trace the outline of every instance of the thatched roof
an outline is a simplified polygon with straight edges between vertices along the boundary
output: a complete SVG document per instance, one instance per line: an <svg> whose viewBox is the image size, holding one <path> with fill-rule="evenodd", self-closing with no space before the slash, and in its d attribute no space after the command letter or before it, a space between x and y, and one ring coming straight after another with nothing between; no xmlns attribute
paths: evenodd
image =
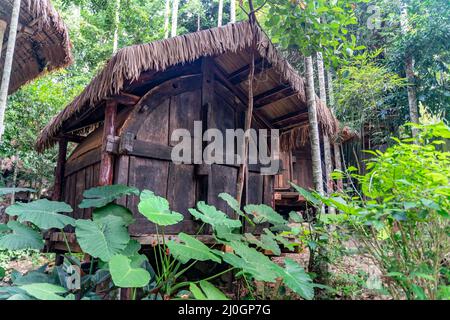
<svg viewBox="0 0 450 320"><path fill-rule="evenodd" d="M47 72L68 66L72 61L70 49L71 47L67 29L59 15L48 0L22 0L19 21L19 29L17 37L12 69L9 90L10 94L18 90L20 86L38 77ZM6 21L9 27L13 3L13 0L0 0L0 19ZM0 72L3 72L4 60L9 32L9 28L7 28L4 41L2 56L0 60Z"/></svg>
<svg viewBox="0 0 450 320"><path fill-rule="evenodd" d="M204 30L146 44L132 46L121 49L107 62L105 66L77 98L62 111L43 129L37 142L37 149L41 151L53 145L59 134L64 133L68 127L74 130L74 123L89 111L99 107L106 98L125 92L130 84L138 81L143 73L149 71L163 71L174 66L192 63L202 57L213 56L215 64L227 74L228 79L246 74L242 72L250 62L249 50L252 46L252 36L251 27L248 22L241 22L220 27ZM259 96L261 101L268 97L268 93L279 94L289 91L284 97L260 107L257 111L258 115L274 124L274 128L287 128L287 120L294 120L299 123L307 121L307 113L304 81L293 68L277 51L264 32L257 28L256 32L257 46L257 53L255 60L264 62L259 73L255 77L255 84L254 93L255 101ZM337 131L337 122L328 108L318 100L318 119L322 129L332 135ZM246 95L248 86L246 81L236 81L236 88Z"/></svg>

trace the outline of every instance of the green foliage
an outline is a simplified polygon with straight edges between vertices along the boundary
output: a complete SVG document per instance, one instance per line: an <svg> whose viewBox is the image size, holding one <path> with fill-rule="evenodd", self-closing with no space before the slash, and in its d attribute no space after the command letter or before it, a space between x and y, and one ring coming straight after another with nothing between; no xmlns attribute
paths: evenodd
<svg viewBox="0 0 450 320"><path fill-rule="evenodd" d="M253 244L262 249L270 251L274 254L276 255L280 255L281 251L279 246L275 239L268 234L262 234L261 236L261 240L259 240L253 235L249 233L246 233L245 236L246 241L247 241L251 244Z"/></svg>
<svg viewBox="0 0 450 320"><path fill-rule="evenodd" d="M284 272L282 273L282 277L287 286L288 286L295 292L305 299L309 300L313 299L314 295L314 286L311 279L301 266L293 260L287 258L284 260L285 264Z"/></svg>
<svg viewBox="0 0 450 320"><path fill-rule="evenodd" d="M71 207L65 203L61 202L50 201L46 199L43 199L28 203L17 203L7 208L5 212L11 216L18 216L18 222L31 222L41 229L49 229L53 228L62 229L66 226L69 225L75 226L75 219L59 213L69 213L73 211Z"/></svg>
<svg viewBox="0 0 450 320"><path fill-rule="evenodd" d="M35 249L40 250L44 248L44 243L40 234L34 230L16 221L9 221L7 225L10 232L6 233L4 232L0 233L0 249L16 250L27 249Z"/></svg>
<svg viewBox="0 0 450 320"><path fill-rule="evenodd" d="M23 192L35 192L35 190L34 189L26 188L16 188L12 187L14 188L0 188L0 196L1 196L14 193Z"/></svg>
<svg viewBox="0 0 450 320"><path fill-rule="evenodd" d="M281 215L276 212L272 207L262 204L258 205L246 205L244 208L245 212L253 217L253 221L258 224L264 223L265 222L269 222L275 225L281 224L285 224L286 222Z"/></svg>
<svg viewBox="0 0 450 320"><path fill-rule="evenodd" d="M129 195L139 195L139 191L135 188L124 185L108 185L94 188L84 191L83 195L84 199L82 201L79 205L79 208L88 208L93 207L98 208L103 207L115 200L124 196Z"/></svg>
<svg viewBox="0 0 450 320"><path fill-rule="evenodd" d="M116 255L112 256L109 262L109 267L114 284L119 287L126 288L138 288L145 287L150 281L151 277L150 273L146 270L137 266L131 259L121 254Z"/></svg>
<svg viewBox="0 0 450 320"><path fill-rule="evenodd" d="M32 283L34 284L29 284L21 286L20 289L24 290L28 294L33 297L39 300L64 300L66 299L60 295L68 292L62 287L51 284L45 283Z"/></svg>
<svg viewBox="0 0 450 320"><path fill-rule="evenodd" d="M181 232L178 236L180 240L184 242L183 244L178 243L174 241L167 242L167 246L171 254L182 263L186 263L192 259L200 261L205 261L210 260L219 263L221 262L221 259L214 254L207 246L200 241L191 236Z"/></svg>
<svg viewBox="0 0 450 320"><path fill-rule="evenodd" d="M354 13L353 6L357 3L368 2L364 0L356 1L343 0L329 1L319 0L321 1L306 0L290 2L292 1L275 0L277 1L271 1L265 26L271 31L273 41L280 44L284 48L292 48L298 50L305 56L311 56L317 52L322 52L325 60L336 66L340 63L345 63L338 58L349 59L355 51L366 48L356 44L357 39L351 32L350 27L357 23L357 18Z"/></svg>
<svg viewBox="0 0 450 320"><path fill-rule="evenodd" d="M94 209L92 214L93 218L93 220L99 220L105 217L110 216L116 216L121 218L124 222L126 226L128 226L134 222L133 216L131 211L129 209L119 205L112 203L110 203L105 206Z"/></svg>
<svg viewBox="0 0 450 320"><path fill-rule="evenodd" d="M138 206L139 212L143 214L147 219L156 224L162 226L166 226L175 224L183 220L183 215L177 212L171 211L169 208L169 204L167 200L161 197L157 196L152 192L145 189L141 194L141 200Z"/></svg>
<svg viewBox="0 0 450 320"><path fill-rule="evenodd" d="M228 263L238 269L241 269L243 273L252 276L256 280L270 282L274 282L279 275L279 267L266 256L262 253L253 248L251 248L243 242L233 241L227 244L234 250L234 253L224 253L222 259Z"/></svg>
<svg viewBox="0 0 450 320"><path fill-rule="evenodd" d="M130 238L122 218L115 216L108 216L97 220L77 220L76 223L76 230L75 230L78 242L83 251L106 262L110 260L111 257L125 249L130 239Z"/></svg>
<svg viewBox="0 0 450 320"><path fill-rule="evenodd" d="M238 228L242 226L242 223L238 220L231 219L223 212L219 210L213 206L208 205L202 201L197 203L197 209L199 210L193 209L189 209L189 211L195 218L199 219L205 223L209 224L214 227L221 226L233 229L234 228Z"/></svg>
<svg viewBox="0 0 450 320"><path fill-rule="evenodd" d="M380 145L389 142L387 138L393 128L396 129L402 124L403 119L396 117L392 117L398 107L392 100L392 94L398 90L402 90L406 91L406 80L402 78L375 60L379 52L371 55L366 54L339 70L337 78L334 83L336 90L336 103L335 108L336 116L348 126L362 135L367 134L371 137L372 144ZM368 123L372 124L369 128L365 125ZM365 132L368 128L370 132Z"/></svg>
<svg viewBox="0 0 450 320"><path fill-rule="evenodd" d="M418 139L397 140L397 144L383 152L379 152L367 165L369 172L363 176L354 176L361 185L364 198L358 200L350 197L342 198L323 197L317 194L310 194L325 204L341 211L340 215L332 216L326 219L327 225L336 225L338 229L354 238L379 266L387 280L385 284L394 298L423 299L432 299L443 298L440 294L448 283L448 266L444 264L450 249L448 235L449 226L450 196L449 182L450 172L450 153L440 150L443 139L450 136L450 129L442 123L424 126L415 125L420 131Z"/></svg>
<svg viewBox="0 0 450 320"><path fill-rule="evenodd" d="M199 283L200 287L195 283L191 283L189 287L190 290L196 300L229 300L222 292L209 282L207 281L200 281Z"/></svg>

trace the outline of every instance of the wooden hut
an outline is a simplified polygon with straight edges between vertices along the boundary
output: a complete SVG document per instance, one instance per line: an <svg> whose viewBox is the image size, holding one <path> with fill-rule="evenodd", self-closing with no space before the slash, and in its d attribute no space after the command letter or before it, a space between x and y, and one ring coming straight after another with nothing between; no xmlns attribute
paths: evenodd
<svg viewBox="0 0 450 320"><path fill-rule="evenodd" d="M55 186L55 199L63 200L75 207L81 201L83 190L102 184L116 183L149 189L168 199L173 209L186 215L184 224L172 226L166 233L195 232L199 224L190 217L187 209L194 206L197 201L204 200L231 214L224 202L216 196L225 191L235 196L238 166L220 164L204 165L174 164L170 157L173 146L170 140L172 131L182 127L192 132L194 120L203 120L203 130L209 128L228 129L243 128L248 101L248 80L253 36L249 22L242 22L145 44L128 47L119 50L79 96L46 126L37 141L37 149L41 151L58 143L60 147ZM257 28L254 35L256 37L253 128L289 130L300 126L307 133L308 121L304 81L280 55L262 31ZM250 166L244 198L247 203L265 203L273 206L274 175L260 175L261 165ZM135 196L120 201L133 211L137 222L129 228L132 235L141 239L154 233L154 226L137 212ZM332 135L336 129L334 118L326 107L318 103L318 117L321 129ZM72 214L77 218L90 218L90 210L76 209ZM67 141L77 142L77 146L66 160Z"/></svg>
<svg viewBox="0 0 450 320"><path fill-rule="evenodd" d="M22 85L40 76L45 73L65 67L72 63L71 46L67 28L59 15L48 0L22 0L20 10L14 54L11 71L11 78L9 84L9 94L13 93L19 89ZM0 23L4 28L3 32L4 36L3 38L5 45L1 46L0 59L0 74L3 74L8 40L8 32L14 0L2 0L0 3Z"/></svg>

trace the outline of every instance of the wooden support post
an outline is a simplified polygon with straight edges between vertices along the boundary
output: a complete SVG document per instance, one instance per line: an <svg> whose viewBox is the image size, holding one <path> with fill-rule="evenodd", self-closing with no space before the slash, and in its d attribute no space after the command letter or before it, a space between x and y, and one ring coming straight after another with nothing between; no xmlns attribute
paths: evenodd
<svg viewBox="0 0 450 320"><path fill-rule="evenodd" d="M67 145L68 143L66 139L60 139L59 141L59 145L57 163L55 173L54 192L53 190L52 200L55 201L61 201L62 195L62 187L64 175L65 163L66 163Z"/></svg>
<svg viewBox="0 0 450 320"><path fill-rule="evenodd" d="M114 155L107 151L107 147L108 141L113 140L115 136L116 126L117 102L113 100L107 100L105 110L105 114L103 132L102 148L101 159L100 171L99 176L99 185L102 186L109 185L113 183L113 177Z"/></svg>

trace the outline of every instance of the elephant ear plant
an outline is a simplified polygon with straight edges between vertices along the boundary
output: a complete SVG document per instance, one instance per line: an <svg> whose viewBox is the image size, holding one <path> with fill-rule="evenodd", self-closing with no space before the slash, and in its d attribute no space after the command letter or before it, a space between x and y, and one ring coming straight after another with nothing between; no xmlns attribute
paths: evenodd
<svg viewBox="0 0 450 320"><path fill-rule="evenodd" d="M198 240L196 235L181 233L172 240L166 240L165 227L183 222L183 214L171 210L168 201L148 190L139 191L135 188L121 185L113 185L90 189L84 192L79 208L93 208L92 219L73 219L63 214L73 211L66 203L43 200L12 205L7 209L6 214L18 217L18 221L12 221L7 225L0 225L0 249L16 250L29 248L42 249L45 244L39 231L58 229L63 234L67 248L63 264L48 271L46 266L23 275L11 273L11 287L0 287L0 299L113 299L118 297L119 289L129 291L131 299L176 299L180 297L191 299L229 299L226 295L213 285L215 279L227 273L232 273L246 284L254 299L251 283L255 281L281 283L305 299L313 299L315 285L302 267L292 260L286 259L284 267L277 264L260 251L269 250L276 254L281 254L280 244L292 250L295 245L274 231L289 229L288 222L270 207L263 205L248 205L241 210L234 198L227 194L218 195L237 213L238 218L233 219L220 210L203 202L199 202L196 207L189 209L190 214L202 223L199 233L206 227L211 229L216 245L210 247ZM152 266L147 257L140 253L141 245L129 235L128 226L135 221L130 210L112 202L126 195L139 197L138 211L156 226L157 240L152 249ZM205 262L220 265L222 271L200 280L189 280L188 271L200 262ZM240 234L243 219L252 225L261 224L267 226L259 238L249 234ZM79 254L72 253L64 230L68 226L74 227L77 241L83 252ZM73 286L74 273L77 269L81 275L79 286ZM91 255L90 263L84 263L78 259L85 254ZM218 245L231 247L231 253L217 250Z"/></svg>

